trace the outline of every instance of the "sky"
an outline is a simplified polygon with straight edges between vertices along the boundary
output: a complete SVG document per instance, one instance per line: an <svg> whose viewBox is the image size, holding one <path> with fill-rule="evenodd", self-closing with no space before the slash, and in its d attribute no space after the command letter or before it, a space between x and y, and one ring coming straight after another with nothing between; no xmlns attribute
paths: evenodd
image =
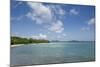
<svg viewBox="0 0 100 67"><path fill-rule="evenodd" d="M11 1L11 16L10 14L11 20L10 18L11 24L11 36L28 37L26 38L41 39L56 40L65 41L73 40L86 41L94 41L95 39L95 6L78 5L65 4L49 3L34 2L30 1Z"/></svg>

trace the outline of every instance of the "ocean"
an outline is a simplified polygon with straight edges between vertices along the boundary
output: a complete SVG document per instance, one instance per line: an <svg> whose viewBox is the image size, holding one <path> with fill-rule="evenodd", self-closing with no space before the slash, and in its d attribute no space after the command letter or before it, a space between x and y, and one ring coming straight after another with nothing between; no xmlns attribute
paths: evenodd
<svg viewBox="0 0 100 67"><path fill-rule="evenodd" d="M32 44L28 44L20 46L11 47L11 54L10 58L11 66L18 66L35 65L50 64L64 63L68 63L81 62L95 61L95 42L91 41L83 41L81 42L56 42L46 43Z"/></svg>

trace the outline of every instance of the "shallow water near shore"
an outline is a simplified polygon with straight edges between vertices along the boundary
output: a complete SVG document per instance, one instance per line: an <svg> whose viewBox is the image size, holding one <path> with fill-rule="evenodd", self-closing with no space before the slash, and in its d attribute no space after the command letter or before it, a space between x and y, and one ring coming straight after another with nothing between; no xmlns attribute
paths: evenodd
<svg viewBox="0 0 100 67"><path fill-rule="evenodd" d="M31 65L35 65L46 64L63 63L67 63L80 62L95 61L95 43L91 41L87 42L53 42L49 43L35 44L30 44L19 46L11 47L11 66L16 66Z"/></svg>

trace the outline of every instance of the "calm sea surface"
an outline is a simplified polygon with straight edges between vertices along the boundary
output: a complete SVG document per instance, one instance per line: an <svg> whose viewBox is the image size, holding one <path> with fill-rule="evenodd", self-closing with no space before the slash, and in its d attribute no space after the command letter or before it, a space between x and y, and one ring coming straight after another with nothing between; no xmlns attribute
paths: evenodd
<svg viewBox="0 0 100 67"><path fill-rule="evenodd" d="M21 46L11 47L11 66L22 65L33 65L44 64L59 63L63 63L78 62L93 61L95 60L95 43L93 42L51 42L53 43L49 43L35 44L23 45Z"/></svg>

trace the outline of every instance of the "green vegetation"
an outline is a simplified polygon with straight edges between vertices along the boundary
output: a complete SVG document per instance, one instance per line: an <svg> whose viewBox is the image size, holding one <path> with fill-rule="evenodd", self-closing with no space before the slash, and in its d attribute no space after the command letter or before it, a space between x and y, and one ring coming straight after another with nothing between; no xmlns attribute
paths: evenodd
<svg viewBox="0 0 100 67"><path fill-rule="evenodd" d="M48 40L40 39L35 39L29 38L31 39L24 38L13 36L11 38L11 45L18 44L23 44L36 43L49 43L49 41Z"/></svg>

